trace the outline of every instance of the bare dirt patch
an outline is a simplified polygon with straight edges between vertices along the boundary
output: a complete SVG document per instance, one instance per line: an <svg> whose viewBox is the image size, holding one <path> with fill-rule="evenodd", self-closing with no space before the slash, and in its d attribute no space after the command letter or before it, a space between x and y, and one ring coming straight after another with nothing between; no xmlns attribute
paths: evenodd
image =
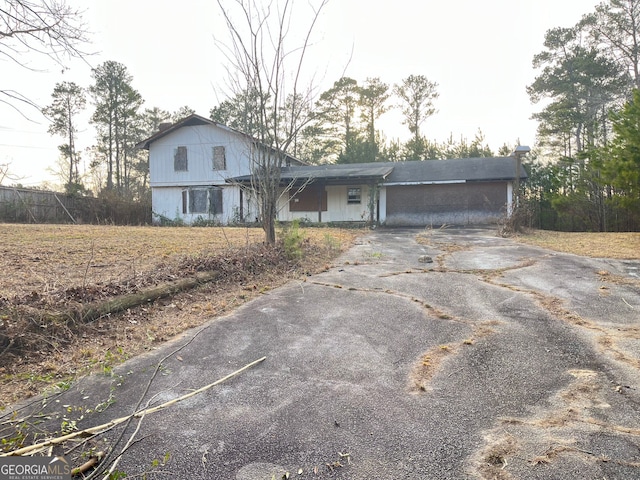
<svg viewBox="0 0 640 480"><path fill-rule="evenodd" d="M74 376L96 370L109 371L119 362L150 349L178 334L228 312L245 302L289 281L329 268L332 259L349 246L362 231L342 229L303 229L299 258L292 259L282 247L270 248L263 245L264 234L261 229L245 228L130 227L77 225L26 225L0 224L0 266L2 273L0 284L0 405L6 405L38 393L50 386L65 387ZM85 305L99 305L176 283L211 271L220 273L211 281L198 283L193 287L114 313L105 313L90 319L75 315Z"/></svg>

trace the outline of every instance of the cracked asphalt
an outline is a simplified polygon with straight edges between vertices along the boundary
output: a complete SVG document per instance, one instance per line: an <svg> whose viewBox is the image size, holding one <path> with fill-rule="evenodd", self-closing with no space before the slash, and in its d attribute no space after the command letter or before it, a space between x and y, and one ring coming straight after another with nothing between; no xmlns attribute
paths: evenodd
<svg viewBox="0 0 640 480"><path fill-rule="evenodd" d="M149 478L264 480L288 478L391 479L640 479L640 281L637 261L594 259L548 251L500 238L491 229L380 230L367 234L327 271L272 291L145 356L133 359L117 369L117 380L98 375L80 381L56 400L58 404L94 406L112 396L107 409L77 422L81 429L132 413L159 361L163 363L142 403L154 406L198 389L265 355L266 360L217 386L163 410L143 417L135 442L126 452L117 468L131 476L150 470L151 461L170 453L170 462L153 470Z"/></svg>

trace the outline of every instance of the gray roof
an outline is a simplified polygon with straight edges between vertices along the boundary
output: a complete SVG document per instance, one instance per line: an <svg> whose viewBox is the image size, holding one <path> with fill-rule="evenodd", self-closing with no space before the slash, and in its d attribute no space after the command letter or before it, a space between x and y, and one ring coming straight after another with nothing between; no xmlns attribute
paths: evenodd
<svg viewBox="0 0 640 480"><path fill-rule="evenodd" d="M362 179L381 180L385 178L394 170L394 163L358 163L354 164L337 164L313 166L306 166L302 167L298 166L282 168L281 178L288 181L300 178L332 181Z"/></svg>
<svg viewBox="0 0 640 480"><path fill-rule="evenodd" d="M492 157L488 158L476 158L437 160L343 164L331 164L315 166L302 166L284 167L281 171L281 183L288 183L294 181L324 181L330 184L353 184L358 182L367 183L374 181L381 182L386 185L399 184L424 184L435 183L510 180L515 178L516 161L514 157ZM228 180L241 183L247 183L251 182L251 176L247 175ZM526 178L526 172L522 166L520 172L520 178Z"/></svg>
<svg viewBox="0 0 640 480"><path fill-rule="evenodd" d="M490 157L486 158L475 158L400 162L396 163L392 173L386 178L385 183L424 183L485 181L500 180L513 180L516 176L516 159L512 157ZM521 165L520 170L520 178L527 178L527 173Z"/></svg>
<svg viewBox="0 0 640 480"><path fill-rule="evenodd" d="M292 182L299 181L300 183L308 181L324 181L331 184L350 184L358 182L366 183L383 181L393 170L395 163L358 163L354 164L329 164L313 166L299 166L283 167L281 170L281 182L285 184ZM241 183L249 183L252 177L248 175L230 179L229 181Z"/></svg>

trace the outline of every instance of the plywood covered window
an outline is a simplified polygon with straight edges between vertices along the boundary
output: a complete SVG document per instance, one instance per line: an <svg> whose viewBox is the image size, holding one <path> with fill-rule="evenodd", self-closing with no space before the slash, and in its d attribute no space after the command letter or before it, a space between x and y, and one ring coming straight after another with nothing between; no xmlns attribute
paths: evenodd
<svg viewBox="0 0 640 480"><path fill-rule="evenodd" d="M182 204L183 214L189 213L192 214L204 214L215 215L223 213L223 189L219 187L212 187L208 188L191 188L182 192Z"/></svg>
<svg viewBox="0 0 640 480"><path fill-rule="evenodd" d="M347 203L350 204L360 204L361 202L361 188L357 187L352 187L347 189Z"/></svg>
<svg viewBox="0 0 640 480"><path fill-rule="evenodd" d="M174 171L188 171L187 146L179 146L175 148L174 157Z"/></svg>
<svg viewBox="0 0 640 480"><path fill-rule="evenodd" d="M213 166L213 170L226 170L226 163L225 146L213 146L212 149Z"/></svg>
<svg viewBox="0 0 640 480"><path fill-rule="evenodd" d="M223 212L223 189L218 187L214 187L209 190L209 213L213 215L222 214Z"/></svg>
<svg viewBox="0 0 640 480"><path fill-rule="evenodd" d="M291 212L310 212L327 211L327 193L324 187L316 186L308 186L301 191L290 197L290 201L289 208Z"/></svg>
<svg viewBox="0 0 640 480"><path fill-rule="evenodd" d="M208 213L208 189L189 189L189 213Z"/></svg>

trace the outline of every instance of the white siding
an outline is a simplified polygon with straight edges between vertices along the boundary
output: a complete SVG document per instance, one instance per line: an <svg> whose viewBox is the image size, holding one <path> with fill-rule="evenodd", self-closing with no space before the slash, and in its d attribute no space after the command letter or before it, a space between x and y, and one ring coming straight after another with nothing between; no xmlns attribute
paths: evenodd
<svg viewBox="0 0 640 480"><path fill-rule="evenodd" d="M183 213L182 195L184 190L188 190L189 187L156 187L152 189L153 223L160 223L163 219L171 221L181 221L186 224L190 224L199 219L225 224L241 221L240 215L241 211L245 220L249 222L254 222L256 218L256 209L246 191L242 193L243 204L241 210L240 205L240 187L236 185L222 186L222 200L223 204L222 213L215 215L203 213Z"/></svg>
<svg viewBox="0 0 640 480"><path fill-rule="evenodd" d="M244 136L213 125L201 125L181 128L162 137L152 143L149 148L150 164L150 184L152 188L164 186L224 185L227 178L250 174L250 162L249 153L251 146ZM187 160L188 166L186 171L174 171L174 154L178 146L183 146L187 148ZM213 165L213 146L225 146L226 170L214 170Z"/></svg>
<svg viewBox="0 0 640 480"><path fill-rule="evenodd" d="M213 125L199 125L183 127L152 142L149 147L150 185L152 189L152 206L154 222L159 222L162 218L181 221L188 224L200 218L225 224L240 220L240 212L245 220L252 222L256 217L256 206L250 204L248 192L243 192L241 208L240 203L240 186L226 183L225 179L250 174L250 157L251 145L244 136L230 130ZM214 215L206 213L183 213L183 191L198 187L222 187L222 213ZM187 147L187 171L176 171L174 167L174 158L177 147ZM214 147L225 147L226 170L214 170Z"/></svg>
<svg viewBox="0 0 640 480"><path fill-rule="evenodd" d="M327 211L323 211L321 217L322 222L342 222L347 221L351 222L366 221L370 220L369 207L369 201L370 187L367 185L351 185L349 186L326 186L325 189L327 193ZM311 222L318 222L318 211L300 212L291 212L289 209L289 193L281 196L278 206L278 221L291 221L295 219L305 219ZM360 204L348 204L347 198L348 188L361 188L361 200Z"/></svg>

